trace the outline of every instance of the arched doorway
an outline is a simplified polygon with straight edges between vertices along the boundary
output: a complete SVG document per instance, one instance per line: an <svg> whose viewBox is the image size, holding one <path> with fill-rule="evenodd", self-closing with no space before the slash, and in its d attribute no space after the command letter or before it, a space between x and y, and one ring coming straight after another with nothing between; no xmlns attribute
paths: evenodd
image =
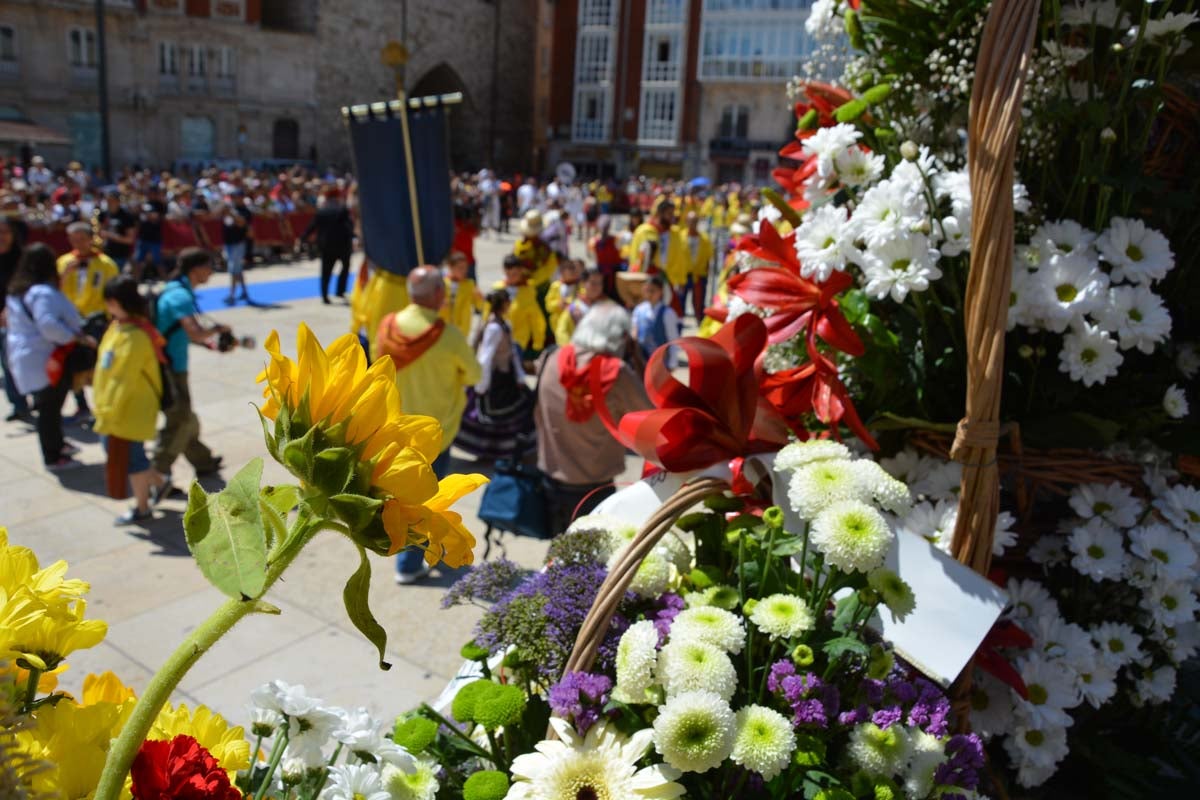
<svg viewBox="0 0 1200 800"><path fill-rule="evenodd" d="M276 119L273 125L272 144L272 157L278 159L298 159L300 151L299 134L299 126L296 120L285 118Z"/></svg>
<svg viewBox="0 0 1200 800"><path fill-rule="evenodd" d="M484 124L462 79L452 67L443 62L426 72L413 86L409 93L410 97L418 97L459 92L463 94L463 103L448 107L448 127L450 142L450 165L455 171L474 170L486 166L487 156L484 134Z"/></svg>

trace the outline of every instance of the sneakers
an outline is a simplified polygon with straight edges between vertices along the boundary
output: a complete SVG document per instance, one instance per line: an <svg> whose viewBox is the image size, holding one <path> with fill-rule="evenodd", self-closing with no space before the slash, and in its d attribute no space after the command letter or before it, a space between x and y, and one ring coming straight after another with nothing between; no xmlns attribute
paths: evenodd
<svg viewBox="0 0 1200 800"><path fill-rule="evenodd" d="M223 457L219 456L215 456L210 466L202 470L197 468L196 472L196 476L200 478L208 477L218 475L221 469L223 461Z"/></svg>
<svg viewBox="0 0 1200 800"><path fill-rule="evenodd" d="M28 422L34 419L32 412L28 410L22 411L17 411L13 410L5 419L6 422L10 422L21 421Z"/></svg>
<svg viewBox="0 0 1200 800"><path fill-rule="evenodd" d="M64 455L58 459L45 465L48 471L57 473L76 469L84 466L82 463Z"/></svg>
<svg viewBox="0 0 1200 800"><path fill-rule="evenodd" d="M81 448L74 444L66 441L63 446L61 451L61 455L67 458L71 458L77 455L81 452Z"/></svg>
<svg viewBox="0 0 1200 800"><path fill-rule="evenodd" d="M153 519L153 513L152 509L148 509L144 512L140 511L136 507L128 510L116 518L114 525L119 527L133 525Z"/></svg>
<svg viewBox="0 0 1200 800"><path fill-rule="evenodd" d="M163 483L158 486L151 488L150 497L151 506L157 506L164 500L171 496L176 490L171 480L170 473L164 475Z"/></svg>
<svg viewBox="0 0 1200 800"><path fill-rule="evenodd" d="M420 568L414 572L405 572L397 571L395 574L395 582L399 585L410 585L422 580L431 573L431 568L426 564L422 563Z"/></svg>

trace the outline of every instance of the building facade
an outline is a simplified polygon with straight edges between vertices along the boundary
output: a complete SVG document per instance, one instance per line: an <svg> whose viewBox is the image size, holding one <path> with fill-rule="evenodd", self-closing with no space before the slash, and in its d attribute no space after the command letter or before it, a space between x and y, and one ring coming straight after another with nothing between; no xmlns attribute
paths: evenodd
<svg viewBox="0 0 1200 800"><path fill-rule="evenodd" d="M465 102L451 112L451 148L456 166L474 168L491 163L507 168L526 168L532 125L532 81L511 78L531 74L534 57L522 31L538 0L462 0L454 4L421 0L106 0L105 31L111 163L167 167L177 162L201 163L300 159L349 167L351 157L339 107L395 97L397 76L379 57L388 41L406 41L410 56L403 80L411 94L463 91ZM73 158L93 166L100 162L98 63L99 41L93 0L5 0L0 5L0 119L24 120L65 135L70 144L46 146L22 142L0 142L0 153L32 144L58 164Z"/></svg>
<svg viewBox="0 0 1200 800"><path fill-rule="evenodd" d="M784 88L813 48L804 28L812 0L560 0L555 7L552 70L556 76L572 75L573 82L560 81L550 89L548 159L571 161L583 175L689 177L703 175L721 182L767 182L781 146L789 139L794 122Z"/></svg>

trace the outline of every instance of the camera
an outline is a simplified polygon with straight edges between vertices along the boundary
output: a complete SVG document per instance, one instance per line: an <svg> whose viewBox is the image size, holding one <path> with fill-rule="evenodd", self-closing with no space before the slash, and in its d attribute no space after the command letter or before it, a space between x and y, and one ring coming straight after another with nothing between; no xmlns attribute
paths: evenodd
<svg viewBox="0 0 1200 800"><path fill-rule="evenodd" d="M253 349L256 345L256 341L254 337L250 336L237 337L231 331L223 331L218 334L217 341L217 350L222 353L227 352L237 347L241 347L247 349Z"/></svg>

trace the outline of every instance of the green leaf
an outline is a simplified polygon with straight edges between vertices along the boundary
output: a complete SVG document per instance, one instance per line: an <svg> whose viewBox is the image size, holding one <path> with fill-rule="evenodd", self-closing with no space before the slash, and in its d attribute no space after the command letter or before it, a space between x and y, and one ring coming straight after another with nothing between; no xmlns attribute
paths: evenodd
<svg viewBox="0 0 1200 800"><path fill-rule="evenodd" d="M883 101L892 93L892 86L887 83L881 83L872 87L862 94L862 99L869 105L873 105Z"/></svg>
<svg viewBox="0 0 1200 800"><path fill-rule="evenodd" d="M351 494L338 494L329 498L331 506L334 512L349 528L351 532L356 533L364 529L377 518L383 505L383 501L363 495Z"/></svg>
<svg viewBox="0 0 1200 800"><path fill-rule="evenodd" d="M853 617L857 614L861 606L856 591L837 602L835 609L835 613L833 621L833 627L835 631L843 632L847 630Z"/></svg>
<svg viewBox="0 0 1200 800"><path fill-rule="evenodd" d="M266 524L265 529L268 537L267 546L271 547L276 542L283 541L287 535L287 517L291 509L298 504L300 497L300 487L293 485L283 485L281 486L266 486L261 488L259 504L263 520Z"/></svg>
<svg viewBox="0 0 1200 800"><path fill-rule="evenodd" d="M260 512L259 493L263 465L262 458L255 458L241 469L221 492L209 495L196 482L191 485L187 510L183 517L186 541L202 573L219 590L230 597L246 600L258 598L264 592L266 567L266 537Z"/></svg>
<svg viewBox="0 0 1200 800"><path fill-rule="evenodd" d="M355 451L345 447L334 447L321 450L315 454L312 464L312 484L328 495L335 495L344 492L353 477L358 461Z"/></svg>
<svg viewBox="0 0 1200 800"><path fill-rule="evenodd" d="M869 654L869 648L860 640L853 637L845 636L826 641L822 647L823 651L832 659L836 659L848 653L865 657Z"/></svg>
<svg viewBox="0 0 1200 800"><path fill-rule="evenodd" d="M389 670L392 666L384 660L387 634L370 611L368 599L371 571L370 563L365 549L359 546L360 566L347 581L343 593L343 597L347 613L352 623L378 649L380 670Z"/></svg>
<svg viewBox="0 0 1200 800"><path fill-rule="evenodd" d="M803 550L804 538L797 536L787 536L777 541L772 551L772 555L785 557L799 554Z"/></svg>
<svg viewBox="0 0 1200 800"><path fill-rule="evenodd" d="M311 482L313 463L313 444L316 428L310 428L302 438L288 442L283 449L283 464L295 475Z"/></svg>

